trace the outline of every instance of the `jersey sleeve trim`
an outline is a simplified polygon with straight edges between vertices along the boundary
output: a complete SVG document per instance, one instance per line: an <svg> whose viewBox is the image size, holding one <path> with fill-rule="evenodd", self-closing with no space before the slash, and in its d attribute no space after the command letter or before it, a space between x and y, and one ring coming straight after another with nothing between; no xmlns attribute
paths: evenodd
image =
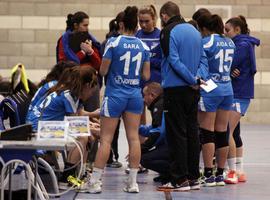
<svg viewBox="0 0 270 200"><path fill-rule="evenodd" d="M214 36L216 35L212 34L209 41L205 44L203 46L204 49L212 47L214 43Z"/></svg>
<svg viewBox="0 0 270 200"><path fill-rule="evenodd" d="M75 102L69 91L66 91L65 90L64 95L70 104L72 108L74 114L75 113L77 112L78 104L79 106L79 101Z"/></svg>
<svg viewBox="0 0 270 200"><path fill-rule="evenodd" d="M105 48L103 56L106 55L107 51L111 48L113 48L117 46L118 46L119 43L122 37L121 35L119 36L113 41L111 41L109 40Z"/></svg>

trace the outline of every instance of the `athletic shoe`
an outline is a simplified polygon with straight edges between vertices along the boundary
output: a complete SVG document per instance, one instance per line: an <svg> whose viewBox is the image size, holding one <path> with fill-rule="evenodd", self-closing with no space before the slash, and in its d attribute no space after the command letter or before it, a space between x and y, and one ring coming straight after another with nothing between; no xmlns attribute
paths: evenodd
<svg viewBox="0 0 270 200"><path fill-rule="evenodd" d="M138 174L148 173L148 169L144 168L145 167L140 166L138 172Z"/></svg>
<svg viewBox="0 0 270 200"><path fill-rule="evenodd" d="M229 171L224 181L225 183L230 184L237 184L238 182L238 178L236 172L233 170L229 170Z"/></svg>
<svg viewBox="0 0 270 200"><path fill-rule="evenodd" d="M148 173L148 169L145 168L141 166L140 165L137 173L139 174ZM125 173L128 174L130 173L130 168L129 167L125 169Z"/></svg>
<svg viewBox="0 0 270 200"><path fill-rule="evenodd" d="M169 183L166 183L162 185L157 188L157 191L171 191L175 188L174 187L171 182L167 182Z"/></svg>
<svg viewBox="0 0 270 200"><path fill-rule="evenodd" d="M122 167L122 163L121 163L118 161L114 161L111 163L106 164L106 167L113 168L121 168Z"/></svg>
<svg viewBox="0 0 270 200"><path fill-rule="evenodd" d="M243 173L237 173L238 181L239 182L246 182L247 180L246 174L242 172Z"/></svg>
<svg viewBox="0 0 270 200"><path fill-rule="evenodd" d="M128 182L126 182L126 185L123 189L123 191L130 193L139 193L139 188L137 183L133 184L131 184Z"/></svg>
<svg viewBox="0 0 270 200"><path fill-rule="evenodd" d="M68 176L66 180L64 179L60 180L58 184L59 189L62 190L66 190L73 186L76 187L80 186L83 182L83 181L75 177L70 175L71 176Z"/></svg>
<svg viewBox="0 0 270 200"><path fill-rule="evenodd" d="M190 181L186 180L185 181L179 184L176 184L173 190L173 191L177 192L181 192L190 191L191 187L190 188L189 182Z"/></svg>
<svg viewBox="0 0 270 200"><path fill-rule="evenodd" d="M165 191L172 192L181 192L190 191L191 188L190 187L189 182L190 181L186 180L185 181L179 184L173 185L170 182L161 186L159 186L157 190L160 191L162 191L167 192Z"/></svg>
<svg viewBox="0 0 270 200"><path fill-rule="evenodd" d="M224 178L223 175L219 175L215 177L216 186L225 186Z"/></svg>
<svg viewBox="0 0 270 200"><path fill-rule="evenodd" d="M189 185L191 190L200 190L200 182L196 179L192 180L189 180Z"/></svg>
<svg viewBox="0 0 270 200"><path fill-rule="evenodd" d="M85 182L84 182L79 186L75 189L77 189L77 192L84 193L100 193L101 191L102 185L103 185L100 179L98 182L97 180L97 185L91 186L93 185L89 182L91 181ZM90 188L99 188L100 186L100 192L90 192L93 190Z"/></svg>
<svg viewBox="0 0 270 200"><path fill-rule="evenodd" d="M87 183L85 186L85 188L81 188L80 192L84 190L82 189L85 189L85 192L93 194L100 193L102 192L102 185L101 181L98 181L94 183L88 182Z"/></svg>
<svg viewBox="0 0 270 200"><path fill-rule="evenodd" d="M216 186L215 177L216 176L212 175L209 177L205 177L205 176L201 178L200 183L201 181L201 184L205 187L212 187Z"/></svg>

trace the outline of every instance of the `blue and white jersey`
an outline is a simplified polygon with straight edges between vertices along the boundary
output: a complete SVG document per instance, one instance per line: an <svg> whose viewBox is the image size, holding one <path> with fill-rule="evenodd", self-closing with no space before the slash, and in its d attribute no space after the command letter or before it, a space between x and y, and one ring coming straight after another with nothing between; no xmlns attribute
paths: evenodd
<svg viewBox="0 0 270 200"><path fill-rule="evenodd" d="M209 93L207 93L203 90L201 90L201 95L204 96L224 96L233 95L233 91L231 82L230 73L231 65L233 60L235 48L235 46L233 42L230 38L225 37L218 34L213 34L209 36L204 38L203 39L203 47L205 52L208 59L209 73L209 78L210 78L216 83L218 87Z"/></svg>
<svg viewBox="0 0 270 200"><path fill-rule="evenodd" d="M38 121L40 120L49 121L55 121L53 120L59 121L64 120L64 116L76 113L78 109L79 105L79 101L78 99L73 97L70 92L69 90L65 90L58 95L54 92L50 94L44 99L40 99L35 106L28 116L27 121L28 122L32 124L33 130L37 130Z"/></svg>
<svg viewBox="0 0 270 200"><path fill-rule="evenodd" d="M47 96L45 96L49 89L50 89L57 84L57 81L50 81L39 88L32 99L28 109L28 113L31 112L34 107L40 99L43 99Z"/></svg>
<svg viewBox="0 0 270 200"><path fill-rule="evenodd" d="M160 66L162 58L162 51L160 45L160 30L157 28L155 28L154 31L153 31L149 33L144 32L142 29L140 30L136 33L136 37L137 37L142 41L149 47L150 51L150 64L151 70L153 69L161 71L160 70Z"/></svg>
<svg viewBox="0 0 270 200"><path fill-rule="evenodd" d="M161 83L161 66L162 56L162 52L160 44L160 30L157 28L153 28L155 29L151 32L144 32L142 29L140 30L136 33L136 37L140 39L142 41L149 47L150 51L150 60L151 76L149 82L157 82Z"/></svg>
<svg viewBox="0 0 270 200"><path fill-rule="evenodd" d="M119 35L121 36L110 38L107 42L104 53L103 58L111 60L111 62L107 76L107 81L105 93L105 96L112 96L123 97L128 98L141 97L141 90L140 86L141 74L142 67L145 62L149 62L149 50L148 46L139 39L133 36Z"/></svg>

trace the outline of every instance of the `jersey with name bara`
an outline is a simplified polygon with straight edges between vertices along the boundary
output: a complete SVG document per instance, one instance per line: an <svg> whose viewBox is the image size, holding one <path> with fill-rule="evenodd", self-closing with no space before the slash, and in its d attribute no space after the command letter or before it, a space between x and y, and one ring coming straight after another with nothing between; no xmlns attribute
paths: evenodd
<svg viewBox="0 0 270 200"><path fill-rule="evenodd" d="M112 96L123 97L128 98L141 97L141 91L140 84L142 67L144 63L150 61L150 55L148 46L139 39L133 36L119 35L121 36L110 38L106 45L103 57L112 61L109 68L106 88L105 92L105 96Z"/></svg>
<svg viewBox="0 0 270 200"><path fill-rule="evenodd" d="M235 45L231 39L221 35L217 34L213 34L204 38L203 39L203 47L205 52L208 59L209 71L209 77L216 83L218 87L211 92L207 93L203 90L201 90L201 96L226 96L233 95L233 91L231 81L230 75L231 65L234 57Z"/></svg>

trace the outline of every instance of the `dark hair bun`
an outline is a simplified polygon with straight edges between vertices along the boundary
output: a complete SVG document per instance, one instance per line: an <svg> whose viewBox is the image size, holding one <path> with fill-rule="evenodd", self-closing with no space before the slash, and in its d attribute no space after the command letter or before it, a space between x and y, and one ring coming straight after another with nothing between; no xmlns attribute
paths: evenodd
<svg viewBox="0 0 270 200"><path fill-rule="evenodd" d="M129 6L123 11L125 12L125 16L127 17L131 17L131 18L135 16L137 17L138 9L136 6L131 6L133 7Z"/></svg>

